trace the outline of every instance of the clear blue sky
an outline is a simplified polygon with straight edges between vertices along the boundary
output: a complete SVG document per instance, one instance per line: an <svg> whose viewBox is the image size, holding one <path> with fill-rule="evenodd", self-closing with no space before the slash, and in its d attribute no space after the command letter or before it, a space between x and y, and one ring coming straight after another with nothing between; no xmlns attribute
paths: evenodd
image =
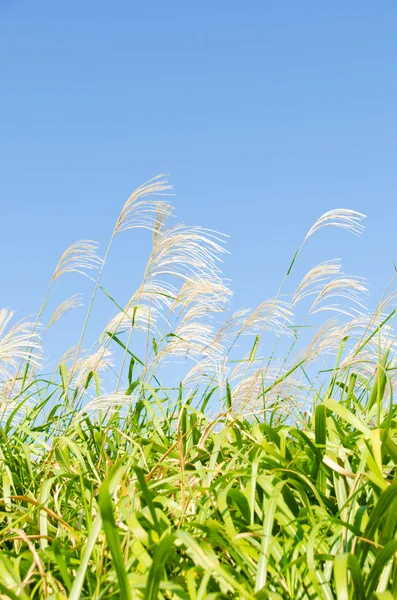
<svg viewBox="0 0 397 600"><path fill-rule="evenodd" d="M53 268L63 250L72 242L85 237L105 244L123 202L135 187L160 172L168 172L176 194L174 201L179 219L228 233L230 255L225 262L225 275L233 280L234 307L251 306L273 295L297 246L310 226L323 212L338 207L350 207L368 214L366 233L361 241L335 229L316 236L304 252L297 276L318 261L342 256L346 272L368 277L374 298L379 296L393 272L393 260L397 260L396 224L397 208L397 5L394 0L337 2L293 1L155 1L137 2L0 0L0 182L1 224L0 247L0 305L16 309L19 316L37 310ZM134 232L129 232L116 244L105 283L121 301L130 296L139 281L148 244L133 245ZM59 297L87 288L86 283L71 276Z"/></svg>

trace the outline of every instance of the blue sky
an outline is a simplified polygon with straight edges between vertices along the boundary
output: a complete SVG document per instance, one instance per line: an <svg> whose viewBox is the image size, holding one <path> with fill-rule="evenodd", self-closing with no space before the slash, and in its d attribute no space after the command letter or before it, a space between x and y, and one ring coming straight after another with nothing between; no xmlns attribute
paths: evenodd
<svg viewBox="0 0 397 600"><path fill-rule="evenodd" d="M135 187L162 171L168 173L175 190L176 213L182 221L215 229L231 235L223 271L233 282L235 307L254 305L274 294L296 249L308 229L323 212L341 206L367 213L366 234L359 240L339 230L321 232L302 253L297 279L318 261L341 256L346 272L367 277L375 302L392 275L396 253L397 127L397 4L393 1L305 2L243 2L130 1L38 2L0 0L0 151L1 255L0 305L16 309L19 317L37 310L58 257L70 243L86 237L105 245L122 204ZM127 300L139 282L149 245L144 236L129 232L115 244L104 281L119 301ZM59 299L78 291L89 291L88 283L72 276L59 289ZM56 330L74 341L70 324ZM109 307L104 305L94 319L105 318Z"/></svg>

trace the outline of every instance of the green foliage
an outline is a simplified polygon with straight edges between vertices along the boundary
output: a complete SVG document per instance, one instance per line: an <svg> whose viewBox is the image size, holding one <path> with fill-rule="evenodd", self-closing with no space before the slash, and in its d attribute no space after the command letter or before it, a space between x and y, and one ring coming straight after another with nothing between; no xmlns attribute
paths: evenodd
<svg viewBox="0 0 397 600"><path fill-rule="evenodd" d="M397 508L396 455L397 427L394 413L375 416L370 403L347 407L354 392L351 387L344 403L328 398L318 404L313 418L284 424L275 413L272 426L265 425L260 418L244 419L226 412L211 422L206 414L182 401L176 414L168 405L161 414L155 398L147 391L137 427L135 415L116 410L94 419L76 410L66 416L61 406L46 420L36 423L29 418L10 424L1 437L1 530L0 587L4 598L96 598L189 598L313 598L345 600L395 597L397 593ZM224 403L230 408L230 388ZM368 398L373 398L373 389L368 391Z"/></svg>

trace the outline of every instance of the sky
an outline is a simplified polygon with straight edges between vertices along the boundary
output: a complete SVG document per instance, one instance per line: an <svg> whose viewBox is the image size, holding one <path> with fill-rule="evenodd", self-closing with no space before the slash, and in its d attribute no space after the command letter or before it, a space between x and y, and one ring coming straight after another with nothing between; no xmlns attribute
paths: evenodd
<svg viewBox="0 0 397 600"><path fill-rule="evenodd" d="M310 240L296 267L297 282L314 263L340 257L346 273L368 277L372 304L379 298L392 275L397 257L396 227L397 205L397 4L392 0L376 3L363 0L344 2L200 1L52 1L0 0L0 306L16 309L19 318L38 310L56 262L66 247L78 239L97 239L103 251L124 201L137 186L160 173L168 173L176 195L172 198L179 220L229 234L224 271L234 290L233 308L250 307L275 294L294 253L311 225L323 212L344 206L367 214L366 231L361 240L339 230L323 230ZM151 243L141 232L130 231L116 240L105 275L104 284L120 302L126 301L139 283ZM89 293L91 282L72 274L57 290L60 300L77 291ZM51 343L54 349L60 336L75 340L74 325L67 321L57 328ZM113 310L105 301L93 318L92 333Z"/></svg>

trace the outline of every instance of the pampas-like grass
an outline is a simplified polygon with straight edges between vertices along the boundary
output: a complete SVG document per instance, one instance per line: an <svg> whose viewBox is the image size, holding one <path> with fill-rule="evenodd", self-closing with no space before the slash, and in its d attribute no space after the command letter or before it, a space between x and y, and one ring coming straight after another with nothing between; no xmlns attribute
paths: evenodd
<svg viewBox="0 0 397 600"><path fill-rule="evenodd" d="M20 365L29 361L31 365L37 368L41 365L42 350L39 333L34 331L35 325L33 323L22 320L10 327L10 323L14 315L13 311L4 308L0 310L0 382L11 378Z"/></svg>
<svg viewBox="0 0 397 600"><path fill-rule="evenodd" d="M397 339L395 329L397 310L396 273L372 314L365 306L367 287L364 279L345 275L338 260L317 263L296 285L292 272L302 248L322 227L335 226L359 236L364 215L343 208L328 212L317 220L296 252L275 295L254 307L229 313L232 293L221 271L225 237L198 227L167 224L173 210L169 201L157 198L171 189L162 176L137 188L121 209L102 260L92 242L75 243L62 255L35 321L12 323L13 311L0 309L0 482L2 510L0 596L25 599L134 598L312 598L395 597L397 431L395 404ZM66 312L82 304L76 293L46 315L56 295L55 282L67 272L88 275L94 286L82 331L75 346L63 353L53 373L43 368L39 320L48 323L47 332ZM123 305L100 284L115 235L134 235L137 226L149 231L153 245L138 290L129 290ZM89 350L82 346L96 295L103 293L109 309Z"/></svg>
<svg viewBox="0 0 397 600"><path fill-rule="evenodd" d="M154 236L154 242L161 230L167 217L171 214L173 209L168 202L155 200L151 196L166 195L172 188L167 182L163 175L159 175L150 181L137 188L129 197L125 203L121 211L114 227L113 236L132 228L143 228L152 231Z"/></svg>
<svg viewBox="0 0 397 600"><path fill-rule="evenodd" d="M101 258L97 255L98 243L90 240L83 240L74 243L65 250L58 262L51 279L51 285L60 277L66 273L73 273L86 274L86 270L96 270L101 266L102 262Z"/></svg>
<svg viewBox="0 0 397 600"><path fill-rule="evenodd" d="M47 326L47 330L68 312L73 309L83 306L83 304L81 301L81 294L74 294L74 295L62 302L57 308L52 315L49 321Z"/></svg>
<svg viewBox="0 0 397 600"><path fill-rule="evenodd" d="M316 232L322 228L330 226L344 229L355 235L359 236L364 232L364 227L361 222L361 221L367 217L363 214L353 210L343 208L339 209L334 209L325 213L316 221L307 234L304 241L306 241Z"/></svg>
<svg viewBox="0 0 397 600"><path fill-rule="evenodd" d="M288 282L292 268L304 244L308 243L312 235L324 227L334 226L359 236L363 232L363 214L347 209L336 209L321 216L309 230L295 256L275 297L259 304L254 310L242 309L229 316L228 312L232 293L222 275L221 266L225 237L217 232L181 224L167 226L167 220L174 210L168 199L158 198L169 195L171 187L162 175L137 188L126 201L117 219L103 260L99 257L97 243L89 241L76 242L66 250L59 261L50 282L50 286L65 273L75 272L85 274L92 270L99 270L82 333L76 346L62 357L60 364L68 365L67 376L70 389L75 390L74 401L84 403L86 383L94 372L104 377L109 369L115 366L111 345L116 342L123 350L118 372L116 391L122 394L125 388L126 366L130 365L129 381L131 385L131 356L136 356L134 330L140 330L146 339L145 349L133 366L140 381L151 384L160 366L172 366L173 372L179 370L177 359L183 359L184 368L179 378L190 386L207 386L216 381L219 388L225 390L229 379L233 381L233 389L239 406L250 408L247 398L256 396L245 392L260 376L270 390L269 377L286 389L290 370L296 380L302 360L308 366L337 354L343 342L346 351L339 361L342 369L360 362L360 343L365 349L361 357L366 364L377 360L376 347L382 354L390 345L391 323L370 343L365 343L365 331L369 332L380 323L386 310L396 305L396 292L389 291L381 301L377 310L378 317L368 317L364 301L368 288L362 278L343 275L339 259L325 261L310 269L292 294L283 289ZM144 270L142 282L123 308L115 302L118 312L108 320L99 338L100 344L92 354L81 356L83 338L114 237L135 228L148 229L152 234L153 247ZM28 363L34 372L39 367L36 350L39 344L34 325L28 329L21 325L4 341L0 341L0 374L5 378L24 371L23 362ZM343 320L333 319L314 326L311 340L302 348L299 339L302 329L310 327L310 319L330 310ZM80 296L76 294L59 305L48 321L49 328L69 310L81 305ZM312 299L302 326L295 327L295 313L308 297ZM283 359L276 359L281 342L287 345ZM3 329L10 318L2 311ZM39 315L47 309L48 292ZM247 336L254 337L253 346L247 347ZM104 385L110 398L112 393L108 383Z"/></svg>

